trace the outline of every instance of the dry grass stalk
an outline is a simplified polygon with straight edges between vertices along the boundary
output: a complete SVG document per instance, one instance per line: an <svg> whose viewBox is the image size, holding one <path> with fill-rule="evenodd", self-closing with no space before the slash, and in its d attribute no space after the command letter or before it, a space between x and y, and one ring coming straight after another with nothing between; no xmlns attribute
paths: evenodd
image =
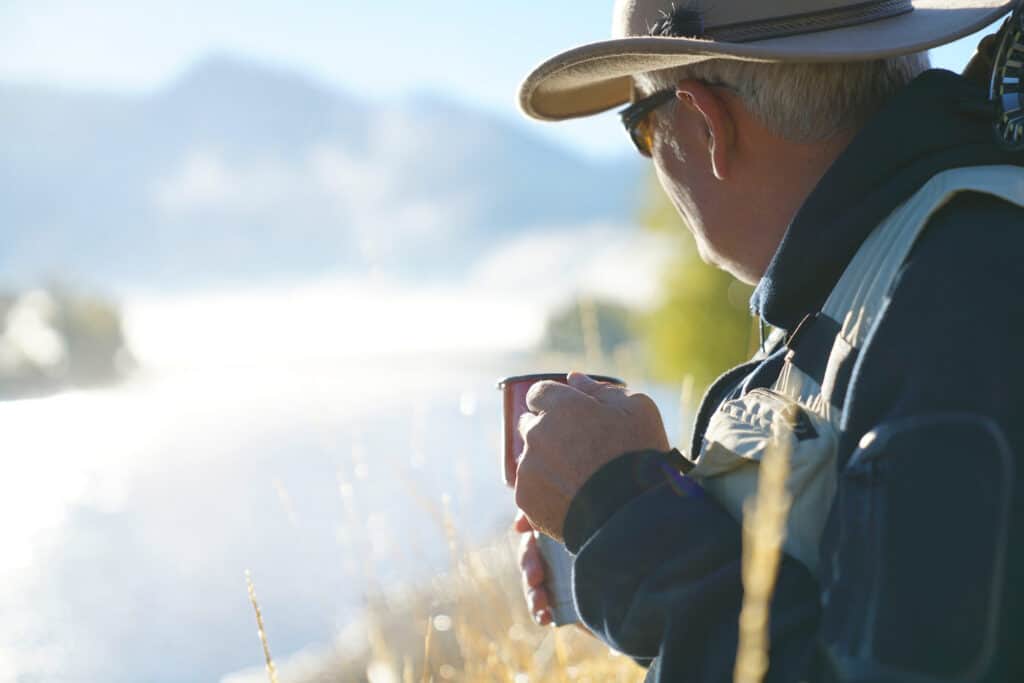
<svg viewBox="0 0 1024 683"><path fill-rule="evenodd" d="M770 604L779 567L787 517L791 501L786 485L790 467L788 441L784 440L781 430L789 416L781 415L773 426L772 437L767 445L761 464L756 497L745 506L742 569L744 599L739 621L739 641L734 676L734 683L761 683L769 667L769 616Z"/></svg>
<svg viewBox="0 0 1024 683"><path fill-rule="evenodd" d="M692 417L699 408L698 403L700 398L697 394L696 381L692 374L687 374L683 379L680 387L678 415L679 419L679 449L689 447L692 435Z"/></svg>
<svg viewBox="0 0 1024 683"><path fill-rule="evenodd" d="M597 307L592 299L581 297L578 305L579 309L584 355L585 368L600 368L603 364L603 353Z"/></svg>
<svg viewBox="0 0 1024 683"><path fill-rule="evenodd" d="M368 649L332 661L327 669L296 679L311 683L339 680L365 681L369 663L406 662L404 670L394 666L395 680L440 683L526 683L639 683L646 673L627 657L611 656L604 645L570 627L557 632L533 624L523 602L512 539L463 554L450 573L389 600L385 595L368 603L368 631L376 631L382 638L368 637ZM427 635L422 630L426 618Z"/></svg>
<svg viewBox="0 0 1024 683"><path fill-rule="evenodd" d="M428 616L427 621L426 632L424 640L424 654L423 659L424 663L423 672L421 680L422 683L430 683L431 677L430 678L431 645L433 629L433 618Z"/></svg>
<svg viewBox="0 0 1024 683"><path fill-rule="evenodd" d="M281 506L290 525L294 529L299 529L299 524L298 519L291 496L281 480L275 478L272 483Z"/></svg>
<svg viewBox="0 0 1024 683"><path fill-rule="evenodd" d="M266 635L262 616L256 595L254 584L252 580L250 572L247 570L245 574L249 599L254 609L258 630L258 635L262 646L265 659L266 667L270 683L278 683L276 670L273 659L270 652L269 645Z"/></svg>
<svg viewBox="0 0 1024 683"><path fill-rule="evenodd" d="M441 499L442 505L442 518L443 528L450 555L452 566L458 566L460 553L460 543L456 525L451 509L451 496L447 493L442 495Z"/></svg>
<svg viewBox="0 0 1024 683"><path fill-rule="evenodd" d="M751 326L748 332L748 349L747 357L753 357L761 347L763 329L762 327L762 319L756 316L752 316L751 321Z"/></svg>

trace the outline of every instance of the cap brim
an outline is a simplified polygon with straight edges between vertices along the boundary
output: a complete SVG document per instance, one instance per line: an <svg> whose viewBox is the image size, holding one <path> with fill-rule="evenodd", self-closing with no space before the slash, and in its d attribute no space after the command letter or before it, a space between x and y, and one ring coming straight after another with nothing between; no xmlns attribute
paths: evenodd
<svg viewBox="0 0 1024 683"><path fill-rule="evenodd" d="M528 115L539 120L563 120L597 113L627 103L632 96L633 76L641 73L671 68L717 58L751 61L832 62L869 60L919 52L956 40L991 24L1012 9L1015 0L914 0L914 11L894 17L854 26L745 43L732 43L707 40L658 37L632 37L595 42L566 51L541 64L526 78L519 92L520 107Z"/></svg>

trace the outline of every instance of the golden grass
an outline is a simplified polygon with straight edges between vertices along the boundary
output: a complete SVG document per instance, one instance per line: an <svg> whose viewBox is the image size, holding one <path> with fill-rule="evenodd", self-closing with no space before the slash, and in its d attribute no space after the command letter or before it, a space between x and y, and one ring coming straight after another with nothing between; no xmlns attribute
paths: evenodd
<svg viewBox="0 0 1024 683"><path fill-rule="evenodd" d="M340 652L326 659L320 670L295 676L286 683L325 683L329 681L365 681L369 683L438 683L445 681L511 683L640 683L646 671L575 627L541 628L531 621L522 596L513 535L488 547L463 552L445 500L432 511L445 531L454 569L415 587L368 594L364 618L366 647ZM789 467L787 450L774 438L762 462L758 493L745 511L743 565L744 601L740 619L740 639L734 676L735 683L760 683L768 667L768 610L778 569L790 500L785 485ZM246 579L270 683L279 682L253 583L247 571Z"/></svg>
<svg viewBox="0 0 1024 683"><path fill-rule="evenodd" d="M518 535L512 534L482 548L465 550L450 510L450 500L444 495L439 502L421 494L413 482L406 481L407 488L426 515L437 521L450 553L451 571L410 587L370 588L361 620L363 646L347 645L324 655L322 664L312 670L308 665L294 673L285 662L280 676L271 654L253 582L247 571L246 579L270 683L304 683L351 682L388 683L494 682L500 683L640 683L646 672L629 658L614 653L590 635L572 626L555 629L536 625L530 618L521 590L517 558ZM368 586L378 585L368 577Z"/></svg>
<svg viewBox="0 0 1024 683"><path fill-rule="evenodd" d="M263 650L268 676L271 683L278 683L277 675L275 665L269 649L269 644L267 639L262 616L250 572L246 570L245 575L249 599L254 609L258 630L258 634Z"/></svg>
<svg viewBox="0 0 1024 683"><path fill-rule="evenodd" d="M490 682L503 683L640 683L646 672L628 658L612 652L588 634L572 626L559 629L537 626L529 617L521 592L514 547L517 540L511 537L460 555L452 571L414 587L369 594L362 621L366 646L325 655L322 666L290 674L287 662L282 667L281 683L324 683L331 681L386 683ZM277 683L278 677L270 652L251 580L250 591L271 682Z"/></svg>
<svg viewBox="0 0 1024 683"><path fill-rule="evenodd" d="M513 534L485 548L464 551L444 497L440 504L425 497L412 480L405 481L407 492L442 529L451 557L452 571L410 588L375 589L368 595L362 621L365 639L362 647L346 646L324 656L322 666L282 677L284 683L324 683L337 681L379 683L491 682L496 683L640 683L647 672L627 657L615 653L588 634L574 627L542 628L531 620L522 595ZM763 461L758 493L745 511L743 559L744 602L740 618L740 638L734 683L761 683L768 666L768 610L779 564L789 502L785 486L789 466L788 453L775 438ZM588 369L605 366L593 308L580 302ZM251 577L245 573L270 683L279 682ZM357 524L359 517L352 503L351 486L338 480L347 524ZM680 388L682 410L695 410L698 397L692 376ZM277 491L291 522L296 522L285 494ZM681 445L688 443L687 420L682 419ZM553 364L579 367L578 357L574 362ZM615 359L621 371L626 355Z"/></svg>
<svg viewBox="0 0 1024 683"><path fill-rule="evenodd" d="M734 683L761 683L768 670L769 658L769 609L780 562L790 502L786 484L790 469L788 448L781 435L782 423L789 418L782 415L773 426L772 434L760 466L757 495L746 503L744 511L742 572L744 591L744 599L739 620L739 640L734 673Z"/></svg>
<svg viewBox="0 0 1024 683"><path fill-rule="evenodd" d="M543 628L532 622L524 605L514 547L517 539L510 537L490 546L462 553L449 517L445 514L445 529L453 559L453 570L417 586L368 595L364 618L367 646L356 651L340 652L325 660L321 670L281 681L289 683L325 683L329 681L365 681L369 683L440 683L444 681L511 683L640 683L646 671L575 627ZM735 683L760 683L767 669L768 635L768 608L776 577L789 502L784 486L788 470L788 454L778 446L771 448L762 465L758 495L750 507L744 527L743 573L745 596L740 622L740 642L735 672ZM278 681L253 583L247 572L246 576L270 683Z"/></svg>

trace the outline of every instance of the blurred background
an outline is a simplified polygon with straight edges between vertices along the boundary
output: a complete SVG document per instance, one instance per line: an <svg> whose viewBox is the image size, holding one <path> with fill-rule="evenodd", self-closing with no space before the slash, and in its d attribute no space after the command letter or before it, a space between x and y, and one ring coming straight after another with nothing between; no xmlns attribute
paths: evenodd
<svg viewBox="0 0 1024 683"><path fill-rule="evenodd" d="M717 372L746 356L755 340L746 310L749 289L704 266L612 113L556 126L527 122L515 106L516 85L532 66L561 49L608 35L611 4L576 0L508 6L458 0L446 2L94 2L6 0L0 4L0 394L4 472L0 484L0 681L255 681L267 678L243 572L251 570L282 680L408 680L419 664L385 646L402 640L379 616L408 614L415 650L423 649L423 614L438 634L454 630L433 580L458 573L458 553L490 551L514 611L517 587L507 565L506 531L515 511L499 471L500 414L496 378L519 372L581 370L617 374L659 400L672 441L683 447L694 402ZM960 70L979 39L976 35L932 54L936 65ZM534 653L545 646L522 614L503 633ZM463 671L444 663L438 678L459 678Z"/></svg>

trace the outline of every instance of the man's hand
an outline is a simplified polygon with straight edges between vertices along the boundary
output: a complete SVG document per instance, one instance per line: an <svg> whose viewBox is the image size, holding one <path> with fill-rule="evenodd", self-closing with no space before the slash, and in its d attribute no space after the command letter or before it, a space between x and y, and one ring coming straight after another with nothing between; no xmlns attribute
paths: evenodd
<svg viewBox="0 0 1024 683"><path fill-rule="evenodd" d="M669 445L658 409L647 395L630 392L623 387L594 381L582 374L573 372L568 377L568 385L547 381L534 384L527 396L528 413L520 420L519 429L525 445L516 476L515 498L517 506L524 511L533 527L558 540L563 539L563 524L572 499L590 477L605 464L625 453L643 450L669 451Z"/></svg>
<svg viewBox="0 0 1024 683"><path fill-rule="evenodd" d="M551 623L553 618L550 608L550 596L545 585L546 575L546 567L537 543L533 528L523 512L518 512L512 528L521 535L519 550L519 563L522 581L522 587L528 610L536 622L543 627Z"/></svg>
<svg viewBox="0 0 1024 683"><path fill-rule="evenodd" d="M520 511L516 516L513 526L514 530L522 535L519 550L519 562L523 591L528 609L537 625L546 626L553 623L553 617L550 606L550 595L546 587L546 566L537 542L534 530L524 513ZM574 625L582 632L593 637L593 633L580 621Z"/></svg>

